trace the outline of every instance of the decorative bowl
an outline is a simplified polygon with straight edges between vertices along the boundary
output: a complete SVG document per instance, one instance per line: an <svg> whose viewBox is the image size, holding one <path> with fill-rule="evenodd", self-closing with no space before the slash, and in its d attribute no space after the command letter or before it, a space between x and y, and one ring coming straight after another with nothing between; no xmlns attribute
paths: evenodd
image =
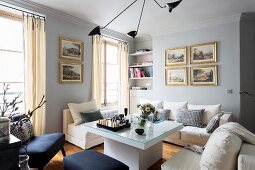
<svg viewBox="0 0 255 170"><path fill-rule="evenodd" d="M144 129L143 129L137 128L139 129L135 129L135 131L138 135L142 135L144 133Z"/></svg>

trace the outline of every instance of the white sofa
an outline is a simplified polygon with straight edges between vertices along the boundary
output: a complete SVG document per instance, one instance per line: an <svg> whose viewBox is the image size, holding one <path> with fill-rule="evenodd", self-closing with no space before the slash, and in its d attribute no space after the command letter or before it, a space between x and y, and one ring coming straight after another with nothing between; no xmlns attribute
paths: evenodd
<svg viewBox="0 0 255 170"><path fill-rule="evenodd" d="M63 132L65 135L65 140L83 149L87 149L103 143L103 137L100 136L86 131L82 126L82 124L78 125L74 125L74 122L71 113L69 109L64 109L63 112ZM111 117L117 113L117 110L106 110L101 112L104 118L106 118Z"/></svg>

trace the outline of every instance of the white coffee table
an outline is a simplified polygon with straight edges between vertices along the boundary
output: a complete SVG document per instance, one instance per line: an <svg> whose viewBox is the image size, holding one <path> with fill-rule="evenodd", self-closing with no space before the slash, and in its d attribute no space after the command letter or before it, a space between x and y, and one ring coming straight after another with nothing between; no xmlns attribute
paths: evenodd
<svg viewBox="0 0 255 170"><path fill-rule="evenodd" d="M83 127L88 131L104 137L104 153L109 156L118 160L128 165L130 170L143 170L147 169L155 163L162 158L162 153L163 145L162 140L172 134L182 129L183 125L179 123L172 121L164 121L154 125L154 131L151 135L147 134L142 136L136 134L134 130L135 128L133 124L131 124L131 128L124 129L117 132L113 132L106 129L97 127L96 122L83 123Z"/></svg>

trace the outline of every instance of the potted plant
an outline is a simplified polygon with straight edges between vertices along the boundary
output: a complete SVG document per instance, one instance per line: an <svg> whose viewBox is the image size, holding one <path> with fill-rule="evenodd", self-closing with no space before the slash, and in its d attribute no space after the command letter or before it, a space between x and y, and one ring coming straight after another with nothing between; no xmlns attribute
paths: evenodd
<svg viewBox="0 0 255 170"><path fill-rule="evenodd" d="M152 114L154 114L155 110L155 108L152 104L148 103L144 104L138 104L137 107L141 110L141 114L139 120L139 125L142 127L144 127L146 123L146 119Z"/></svg>
<svg viewBox="0 0 255 170"><path fill-rule="evenodd" d="M0 120L0 143L4 142L8 142L9 141L10 131L10 117L18 111L18 107L17 105L23 101L19 100L20 94L13 98L11 102L10 103L6 97L7 94L9 89L9 84L6 85L4 82L3 87L3 94L2 103L0 103L0 113L1 111Z"/></svg>

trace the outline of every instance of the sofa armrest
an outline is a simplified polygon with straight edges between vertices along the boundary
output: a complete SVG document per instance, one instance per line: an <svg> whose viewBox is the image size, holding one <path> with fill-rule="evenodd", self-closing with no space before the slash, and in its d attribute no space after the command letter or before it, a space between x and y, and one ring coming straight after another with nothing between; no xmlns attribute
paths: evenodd
<svg viewBox="0 0 255 170"><path fill-rule="evenodd" d="M117 114L118 114L118 109L111 109L107 110L101 110L101 113L104 118L110 118Z"/></svg>
<svg viewBox="0 0 255 170"><path fill-rule="evenodd" d="M220 126L226 123L230 122L232 114L231 112L223 112L221 113L225 113L221 116L219 124Z"/></svg>
<svg viewBox="0 0 255 170"><path fill-rule="evenodd" d="M64 109L63 112L63 133L66 134L68 125L69 124L74 122L70 111L69 109Z"/></svg>

